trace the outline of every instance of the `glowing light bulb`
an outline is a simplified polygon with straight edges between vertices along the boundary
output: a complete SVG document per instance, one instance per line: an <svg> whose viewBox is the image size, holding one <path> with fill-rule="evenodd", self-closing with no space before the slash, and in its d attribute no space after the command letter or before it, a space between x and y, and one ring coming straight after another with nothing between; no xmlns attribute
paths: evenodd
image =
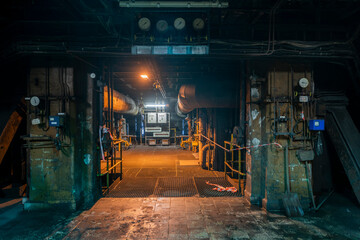
<svg viewBox="0 0 360 240"><path fill-rule="evenodd" d="M144 79L149 79L149 77L145 74L140 75L140 77Z"/></svg>

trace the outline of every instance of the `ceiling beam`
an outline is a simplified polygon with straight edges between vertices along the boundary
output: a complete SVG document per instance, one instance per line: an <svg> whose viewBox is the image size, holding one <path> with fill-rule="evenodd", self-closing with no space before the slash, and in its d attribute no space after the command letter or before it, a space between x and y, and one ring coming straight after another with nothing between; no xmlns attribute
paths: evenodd
<svg viewBox="0 0 360 240"><path fill-rule="evenodd" d="M139 1L135 0L127 1L123 1L119 0L119 7L132 8L186 8L184 9L191 8L225 8L229 7L229 3L226 1L213 0L211 1Z"/></svg>

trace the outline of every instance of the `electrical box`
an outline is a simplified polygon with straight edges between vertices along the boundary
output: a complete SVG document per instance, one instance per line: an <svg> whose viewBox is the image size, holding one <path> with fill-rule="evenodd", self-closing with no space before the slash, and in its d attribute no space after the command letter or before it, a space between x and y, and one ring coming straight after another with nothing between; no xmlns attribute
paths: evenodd
<svg viewBox="0 0 360 240"><path fill-rule="evenodd" d="M323 119L317 119L313 120L309 120L309 130L312 131L324 131L325 129L325 120Z"/></svg>
<svg viewBox="0 0 360 240"><path fill-rule="evenodd" d="M147 119L147 123L157 123L156 114L157 113L149 113L146 115L148 115Z"/></svg>
<svg viewBox="0 0 360 240"><path fill-rule="evenodd" d="M296 154L299 160L302 161L312 161L314 158L315 157L314 152L313 150L299 150L295 152L297 153Z"/></svg>
<svg viewBox="0 0 360 240"><path fill-rule="evenodd" d="M49 126L52 127L62 127L63 125L63 117L61 116L49 116Z"/></svg>
<svg viewBox="0 0 360 240"><path fill-rule="evenodd" d="M149 139L148 141L148 145L151 146L156 146L156 140L154 139Z"/></svg>
<svg viewBox="0 0 360 240"><path fill-rule="evenodd" d="M167 113L158 113L158 123L165 123L166 125L167 121Z"/></svg>
<svg viewBox="0 0 360 240"><path fill-rule="evenodd" d="M310 102L309 101L309 96L299 96L299 102L304 103Z"/></svg>
<svg viewBox="0 0 360 240"><path fill-rule="evenodd" d="M153 144L161 143L161 139L166 139L170 138L170 113L162 112L156 113L158 112L149 112L145 113L145 142L149 144L150 145L152 145L151 139L154 139L155 143Z"/></svg>
<svg viewBox="0 0 360 240"><path fill-rule="evenodd" d="M169 139L163 139L162 138L161 143L163 146L167 146L171 144L170 143Z"/></svg>

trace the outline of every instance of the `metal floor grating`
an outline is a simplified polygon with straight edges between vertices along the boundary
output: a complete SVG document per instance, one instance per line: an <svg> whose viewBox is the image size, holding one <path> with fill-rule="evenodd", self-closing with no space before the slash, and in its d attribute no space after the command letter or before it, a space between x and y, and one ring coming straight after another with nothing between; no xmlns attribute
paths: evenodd
<svg viewBox="0 0 360 240"><path fill-rule="evenodd" d="M229 192L220 192L213 190L212 189L216 186L212 186L205 183L208 181L210 183L220 185L224 187L232 187L232 185L222 177L196 177L194 178L196 186L196 187L201 198L202 197L216 197L233 196L240 197L241 195L239 191L235 193Z"/></svg>
<svg viewBox="0 0 360 240"><path fill-rule="evenodd" d="M158 177L175 177L175 170L172 168L143 168L138 172L139 173L135 176L140 178L157 176Z"/></svg>
<svg viewBox="0 0 360 240"><path fill-rule="evenodd" d="M195 196L197 193L193 178L191 177L171 177L167 178L159 178L158 181L154 194L155 197L188 197Z"/></svg>
<svg viewBox="0 0 360 240"><path fill-rule="evenodd" d="M206 184L206 181L226 187L231 187L232 185L222 177L165 177L163 178L125 178L121 181L115 181L106 197L111 198L133 198L156 197L191 197L195 196L206 197L216 197L233 196L240 197L241 195L238 191L237 193L225 192L220 192L213 190L214 186Z"/></svg>
<svg viewBox="0 0 360 240"><path fill-rule="evenodd" d="M146 197L150 197L154 192L155 187L157 180L157 178L125 178L121 181L114 187L112 189L106 196L106 197L115 198L129 198Z"/></svg>

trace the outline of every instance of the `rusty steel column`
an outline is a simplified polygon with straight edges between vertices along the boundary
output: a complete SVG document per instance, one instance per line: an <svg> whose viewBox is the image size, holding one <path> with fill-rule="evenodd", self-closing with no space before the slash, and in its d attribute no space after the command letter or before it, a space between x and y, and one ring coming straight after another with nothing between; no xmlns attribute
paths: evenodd
<svg viewBox="0 0 360 240"><path fill-rule="evenodd" d="M205 109L199 109L199 135L200 133L199 140L200 138L199 145L199 160L200 158L202 168L206 169L206 157L204 162L203 154L204 156L203 149L204 144L205 146L206 140L202 135L206 136L206 125L207 123Z"/></svg>

